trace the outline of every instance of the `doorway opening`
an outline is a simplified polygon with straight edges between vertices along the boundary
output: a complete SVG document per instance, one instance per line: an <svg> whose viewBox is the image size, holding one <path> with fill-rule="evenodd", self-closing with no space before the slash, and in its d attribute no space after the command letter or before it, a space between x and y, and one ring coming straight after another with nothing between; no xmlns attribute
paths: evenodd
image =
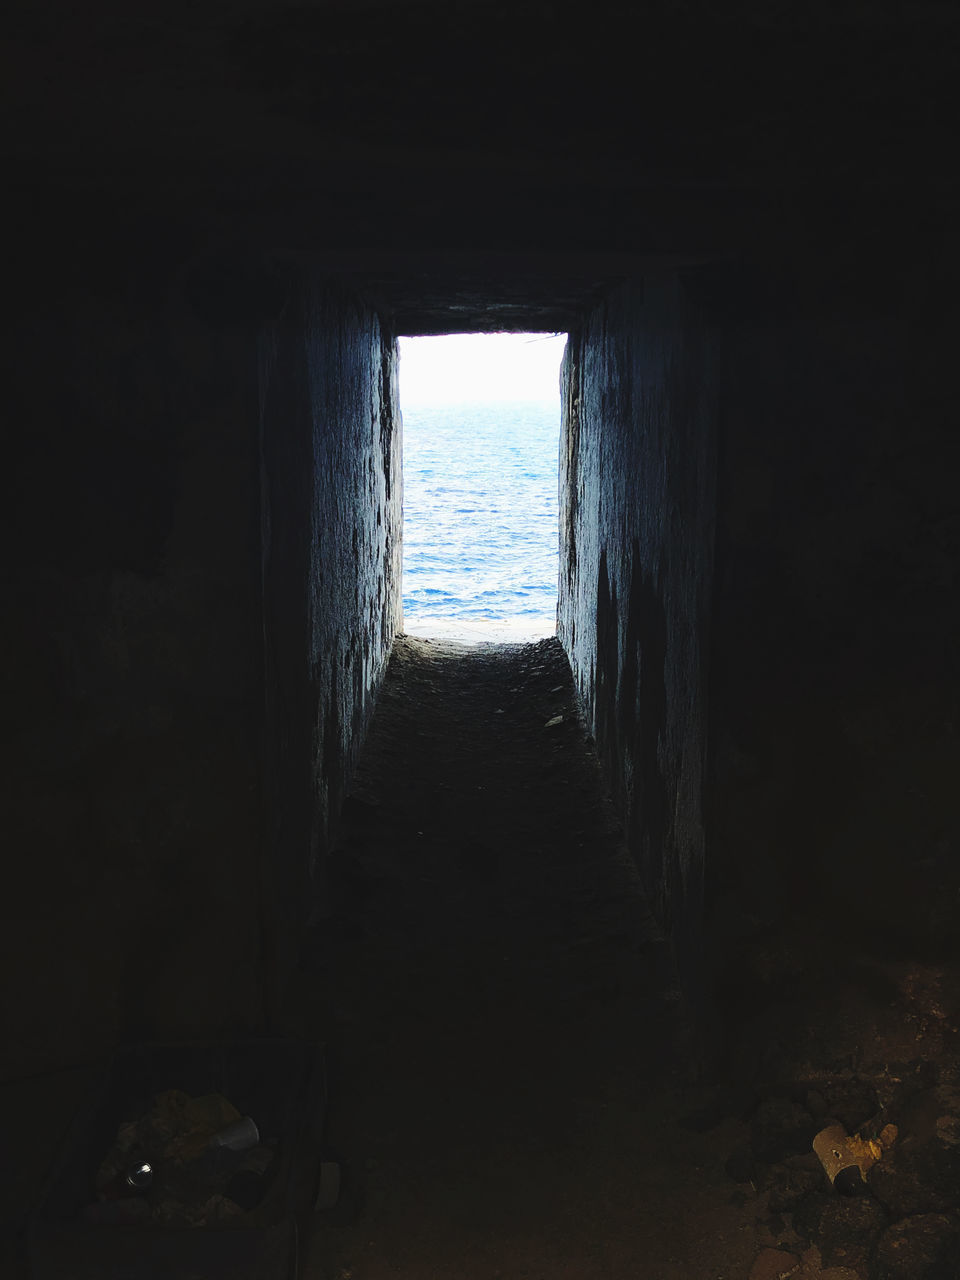
<svg viewBox="0 0 960 1280"><path fill-rule="evenodd" d="M409 634L478 643L484 641L528 641L555 634L558 575L558 458L561 416L559 370L567 335L536 333L476 333L400 338L400 397L404 438L403 592L404 630Z"/></svg>

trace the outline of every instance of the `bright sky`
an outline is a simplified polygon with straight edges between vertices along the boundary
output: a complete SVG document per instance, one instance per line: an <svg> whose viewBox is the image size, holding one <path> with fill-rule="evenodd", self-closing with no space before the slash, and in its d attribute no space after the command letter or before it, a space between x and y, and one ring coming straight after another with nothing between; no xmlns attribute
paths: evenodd
<svg viewBox="0 0 960 1280"><path fill-rule="evenodd" d="M511 401L557 402L559 395L559 369L567 335L499 333L414 337L400 338L400 407Z"/></svg>

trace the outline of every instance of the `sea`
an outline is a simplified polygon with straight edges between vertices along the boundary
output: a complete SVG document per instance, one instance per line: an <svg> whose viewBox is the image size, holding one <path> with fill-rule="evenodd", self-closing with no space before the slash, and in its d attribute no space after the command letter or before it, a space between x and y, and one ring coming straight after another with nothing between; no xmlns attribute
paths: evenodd
<svg viewBox="0 0 960 1280"><path fill-rule="evenodd" d="M472 643L534 640L555 633L558 571L558 459L560 424L559 400L455 406L403 406L404 494L403 561L404 630L409 634Z"/></svg>

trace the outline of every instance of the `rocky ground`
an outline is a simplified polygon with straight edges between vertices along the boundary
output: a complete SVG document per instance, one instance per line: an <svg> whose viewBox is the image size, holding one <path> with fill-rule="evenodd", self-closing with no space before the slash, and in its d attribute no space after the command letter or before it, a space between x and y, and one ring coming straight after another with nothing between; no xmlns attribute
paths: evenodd
<svg viewBox="0 0 960 1280"><path fill-rule="evenodd" d="M343 1191L337 1208L319 1216L305 1248L304 1274L312 1280L514 1280L775 1280L953 1280L958 1274L960 1179L960 1084L956 1048L960 980L950 969L869 955L815 920L765 934L731 910L712 928L711 961L717 976L713 1050L706 1075L660 938L600 782L591 743L578 717L569 669L558 641L472 648L400 638L330 871L329 915L315 924L291 1017L299 1030L325 1039L330 1069L329 1147L344 1164ZM843 1198L831 1189L810 1143L830 1121L887 1144L861 1195Z"/></svg>

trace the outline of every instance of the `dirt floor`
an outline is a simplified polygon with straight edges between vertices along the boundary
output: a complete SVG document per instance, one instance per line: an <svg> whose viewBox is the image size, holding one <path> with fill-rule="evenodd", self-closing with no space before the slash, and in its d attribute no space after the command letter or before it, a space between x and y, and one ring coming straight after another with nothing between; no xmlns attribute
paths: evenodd
<svg viewBox="0 0 960 1280"><path fill-rule="evenodd" d="M880 1233L903 1215L884 1205L867 1222L831 1191L809 1146L825 1120L844 1115L852 1127L889 1121L924 1058L949 1058L950 1018L922 983L943 983L944 973L870 963L838 969L840 943L802 930L743 943L743 980L730 1006L737 1030L710 1079L700 1073L667 956L601 786L591 742L578 716L569 668L558 641L471 648L404 637L398 640L365 755L352 791L330 877L329 914L313 928L299 993L304 1029L324 1037L330 1068L329 1148L344 1165L343 1193L336 1209L318 1216L302 1262L308 1280L566 1280L739 1280L901 1278L879 1267ZM936 1065L921 1086L943 1088L953 1077ZM948 1205L938 1240L949 1251L954 1222ZM941 1276L918 1266L904 1280ZM910 998L924 1006L910 1022Z"/></svg>

